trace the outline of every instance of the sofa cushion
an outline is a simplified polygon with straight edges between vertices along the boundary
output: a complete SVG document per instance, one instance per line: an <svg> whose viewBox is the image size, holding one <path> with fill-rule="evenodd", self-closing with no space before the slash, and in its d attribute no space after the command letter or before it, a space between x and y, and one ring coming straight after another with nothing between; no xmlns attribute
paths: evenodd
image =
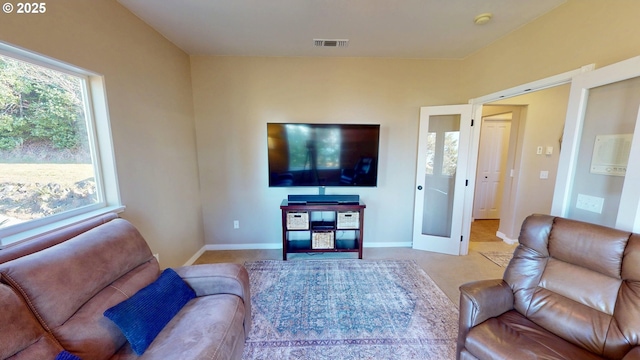
<svg viewBox="0 0 640 360"><path fill-rule="evenodd" d="M20 293L45 330L53 334L64 348L84 359L100 359L110 356L125 343L126 339L113 323L102 316L105 310L119 303L156 279L159 273L159 266L141 234L126 220L114 219L61 243L0 265L1 278Z"/></svg>
<svg viewBox="0 0 640 360"><path fill-rule="evenodd" d="M126 343L126 339L118 327L111 321L103 315L104 311L134 295L137 291L155 280L158 276L157 264L153 261L149 261L132 270L102 290L86 303L68 320L62 325L53 329L54 334L64 348L84 359L102 359L107 358L113 354Z"/></svg>
<svg viewBox="0 0 640 360"><path fill-rule="evenodd" d="M495 294L494 283L486 281L463 285L460 300L460 326L458 342L459 359L615 359L640 359L640 305L640 235L594 224L545 215L531 215L524 221L519 238L519 244L504 274L504 281L510 286L513 296L513 307L499 306L506 297L501 296L496 300L488 294ZM485 308L502 308L501 314L486 316L476 323L479 314L486 313Z"/></svg>
<svg viewBox="0 0 640 360"><path fill-rule="evenodd" d="M520 244L514 253L513 259L505 271L504 279L511 287L515 297L514 308L530 320L553 334L593 353L609 358L620 358L638 342L637 327L632 324L640 314L636 306L627 306L639 300L637 288L639 272L622 265L624 254L629 254L629 248L633 248L630 233L593 224L544 215L535 215L527 218L523 224L519 239ZM626 298L628 302L619 301Z"/></svg>
<svg viewBox="0 0 640 360"><path fill-rule="evenodd" d="M7 262L29 254L34 253L68 240L99 225L106 223L117 218L117 214L113 213L110 213L86 220L70 226L66 227L41 235L34 239L12 245L8 247L4 248L0 252L0 263Z"/></svg>
<svg viewBox="0 0 640 360"><path fill-rule="evenodd" d="M81 234L67 241L40 251L0 265L3 278L21 292L47 330L61 325L85 303L108 285L136 267L153 257L145 241L136 229L125 220L116 219Z"/></svg>
<svg viewBox="0 0 640 360"><path fill-rule="evenodd" d="M22 298L12 289L6 285L0 284L0 359L8 358L15 355L15 358L33 359L40 358L53 358L62 348L42 327L38 322L29 309Z"/></svg>
<svg viewBox="0 0 640 360"><path fill-rule="evenodd" d="M104 315L115 323L122 331L136 354L142 355L149 345L165 326L180 310L186 303L195 297L195 292L178 276L174 270L169 268L163 271L157 280L139 291L135 295L105 311Z"/></svg>
<svg viewBox="0 0 640 360"><path fill-rule="evenodd" d="M594 360L602 358L558 337L527 319L516 311L509 311L498 317L487 320L471 329L465 341L465 348L478 359L512 359L525 360L529 359L566 360L578 359L583 360Z"/></svg>
<svg viewBox="0 0 640 360"><path fill-rule="evenodd" d="M249 315L245 317L244 324L245 333L249 333L251 328L251 302L249 274L243 265L231 263L217 263L215 264L203 264L179 267L174 269L186 283L195 291L197 296L205 296L213 294L229 294L238 296L244 303L245 312Z"/></svg>
<svg viewBox="0 0 640 360"><path fill-rule="evenodd" d="M37 341L26 348L17 353L13 356L6 359L8 360L23 360L46 359L53 359L59 351L63 350L51 336L47 334L47 335L40 337Z"/></svg>
<svg viewBox="0 0 640 360"><path fill-rule="evenodd" d="M237 296L226 294L219 294L195 298L185 305L181 311L170 321L151 344L144 354L144 359L208 359L212 360L221 359L240 359L244 348L245 335L243 325L245 314L244 302ZM130 346L127 342L120 351L111 360L128 360L137 358Z"/></svg>
<svg viewBox="0 0 640 360"><path fill-rule="evenodd" d="M56 356L55 360L82 360L79 357L73 354L72 354L65 350L63 350Z"/></svg>

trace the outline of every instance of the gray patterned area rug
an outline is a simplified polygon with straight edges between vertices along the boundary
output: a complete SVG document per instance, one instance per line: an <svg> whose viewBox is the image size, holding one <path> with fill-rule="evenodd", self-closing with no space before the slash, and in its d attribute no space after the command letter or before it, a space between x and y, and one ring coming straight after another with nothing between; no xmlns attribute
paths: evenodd
<svg viewBox="0 0 640 360"><path fill-rule="evenodd" d="M510 261L513 256L513 252L486 251L488 252L479 252L485 257L499 266L506 268Z"/></svg>
<svg viewBox="0 0 640 360"><path fill-rule="evenodd" d="M414 261L404 260L290 260L286 261L258 261L245 263L250 276L253 325L245 345L243 359L454 359L458 324L458 309Z"/></svg>

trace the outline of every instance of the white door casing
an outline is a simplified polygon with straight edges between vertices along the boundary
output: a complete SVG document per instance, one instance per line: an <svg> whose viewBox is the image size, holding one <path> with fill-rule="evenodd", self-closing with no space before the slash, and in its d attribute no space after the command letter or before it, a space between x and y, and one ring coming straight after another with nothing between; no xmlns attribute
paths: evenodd
<svg viewBox="0 0 640 360"><path fill-rule="evenodd" d="M469 105L460 105L429 107L421 107L420 118L420 128L415 195L414 215L413 248L417 249L461 255L466 255L468 250L473 208L475 184L475 177L477 166L477 157L480 139L480 132L474 127L469 127L470 134L461 135L460 138L467 137L466 142L460 144L459 152L464 156L465 160L459 160L458 167L461 176L456 179L464 183L462 199L456 199L462 202L462 214L457 221L452 221L451 227L452 233L457 232L448 238L435 238L432 243L422 235L420 230L423 216L424 198L416 188L420 186L424 187L424 165L426 160L423 130L428 133L428 127L422 124L424 118L428 118L430 112L426 109L432 109L434 115L438 113L453 114L457 113L461 115L463 111L477 119L482 119L482 108L484 104L538 90L569 83L575 75L591 71L594 67L593 63L577 69L480 97L469 100ZM450 241L459 234L463 241Z"/></svg>
<svg viewBox="0 0 640 360"><path fill-rule="evenodd" d="M576 69L531 82L527 83L469 100L469 104L473 105L473 109L474 119L481 119L482 113L483 105L486 104L536 91L570 83L575 76L591 71L595 68L595 64L589 64ZM471 174L469 180L469 185L466 190L463 225L463 229L462 233L464 238L460 254L464 255L468 253L468 245L471 227L475 189L475 177L477 166L477 161L480 139L480 132L475 125L472 130L472 135L467 173ZM517 241L517 238L511 239L502 237L504 241L511 244ZM508 209L512 212L516 209Z"/></svg>

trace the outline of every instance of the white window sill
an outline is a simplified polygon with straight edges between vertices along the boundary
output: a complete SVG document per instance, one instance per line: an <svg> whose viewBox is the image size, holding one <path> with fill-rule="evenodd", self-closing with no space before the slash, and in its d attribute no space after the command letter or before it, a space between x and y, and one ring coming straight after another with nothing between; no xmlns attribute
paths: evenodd
<svg viewBox="0 0 640 360"><path fill-rule="evenodd" d="M109 213L120 213L124 211L125 206L120 205L116 206L109 206L88 212L49 224L20 232L0 238L0 250L48 233L71 226L83 221Z"/></svg>

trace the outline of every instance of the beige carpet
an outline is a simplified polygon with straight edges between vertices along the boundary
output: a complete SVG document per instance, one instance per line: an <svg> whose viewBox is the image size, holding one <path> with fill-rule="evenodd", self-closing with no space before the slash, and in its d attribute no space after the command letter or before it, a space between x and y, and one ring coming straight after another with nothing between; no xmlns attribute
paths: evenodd
<svg viewBox="0 0 640 360"><path fill-rule="evenodd" d="M513 252L504 252L492 251L489 251L485 252L479 252L488 259L499 266L506 268L510 261L513 255Z"/></svg>

